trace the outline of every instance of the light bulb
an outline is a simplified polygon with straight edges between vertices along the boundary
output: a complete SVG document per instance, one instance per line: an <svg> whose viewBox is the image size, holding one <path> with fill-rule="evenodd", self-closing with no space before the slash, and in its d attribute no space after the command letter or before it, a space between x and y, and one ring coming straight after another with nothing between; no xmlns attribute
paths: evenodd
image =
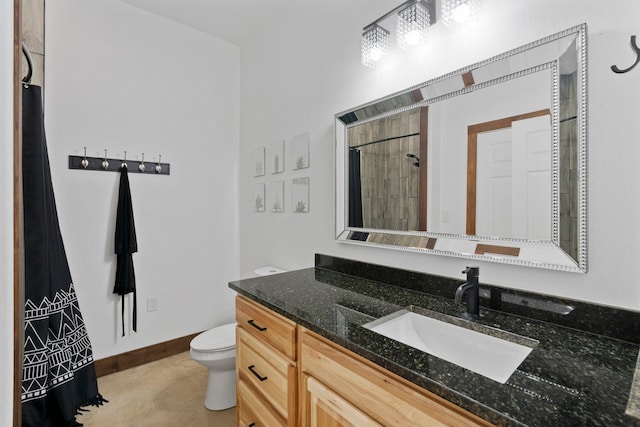
<svg viewBox="0 0 640 427"><path fill-rule="evenodd" d="M419 44L421 39L421 35L419 31L415 30L411 31L405 35L405 42L410 46L415 46Z"/></svg>
<svg viewBox="0 0 640 427"><path fill-rule="evenodd" d="M463 23L467 21L471 16L471 9L469 5L465 3L459 6L452 11L452 19L457 23Z"/></svg>
<svg viewBox="0 0 640 427"><path fill-rule="evenodd" d="M375 47L370 50L369 57L370 60L376 62L382 59L383 53L382 49Z"/></svg>
<svg viewBox="0 0 640 427"><path fill-rule="evenodd" d="M479 0L442 0L442 21L445 26L452 28L462 27L463 26L468 24L466 23L477 21L479 17Z"/></svg>

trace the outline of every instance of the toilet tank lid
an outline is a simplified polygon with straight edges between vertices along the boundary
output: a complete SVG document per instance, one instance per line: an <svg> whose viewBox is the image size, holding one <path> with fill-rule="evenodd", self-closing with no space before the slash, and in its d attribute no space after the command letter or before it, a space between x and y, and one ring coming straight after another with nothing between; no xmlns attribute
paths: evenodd
<svg viewBox="0 0 640 427"><path fill-rule="evenodd" d="M285 270L271 266L264 266L266 267L255 268L254 273L258 276L265 276L286 272L286 270Z"/></svg>
<svg viewBox="0 0 640 427"><path fill-rule="evenodd" d="M225 350L235 347L235 331L236 323L232 323L213 328L202 333L197 336L191 341L190 346L193 350L204 352L213 352Z"/></svg>

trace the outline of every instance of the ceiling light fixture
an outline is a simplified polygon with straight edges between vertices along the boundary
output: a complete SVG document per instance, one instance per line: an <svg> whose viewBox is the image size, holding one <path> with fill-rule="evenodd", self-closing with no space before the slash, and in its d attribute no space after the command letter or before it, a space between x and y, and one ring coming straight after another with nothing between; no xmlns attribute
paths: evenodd
<svg viewBox="0 0 640 427"><path fill-rule="evenodd" d="M410 50L423 43L427 38L430 27L436 22L435 6L436 0L408 0L403 3L363 28L361 50L361 61L363 65L374 69L385 63L389 53L390 33L379 24L393 15L397 13L396 41L399 47L405 50ZM479 17L479 0L441 0L441 13L440 18L445 26L452 28L461 26L471 21L476 21Z"/></svg>
<svg viewBox="0 0 640 427"><path fill-rule="evenodd" d="M375 68L383 64L388 54L389 44L389 32L375 23L374 23L365 28L362 36L361 53L361 61L363 65L371 68Z"/></svg>
<svg viewBox="0 0 640 427"><path fill-rule="evenodd" d="M431 17L429 11L421 1L417 1L398 12L397 31L397 43L399 47L405 50L410 50L421 44L425 39L431 23Z"/></svg>
<svg viewBox="0 0 640 427"><path fill-rule="evenodd" d="M442 0L442 20L445 26L452 28L457 27L469 22L478 20L479 14L479 0Z"/></svg>
<svg viewBox="0 0 640 427"><path fill-rule="evenodd" d="M397 12L398 18L396 39L399 46L406 50L416 47L424 41L429 27L435 20L435 0L408 0L365 27L363 29L361 51L361 63L368 67L375 68L383 64L388 54L390 32L378 24Z"/></svg>

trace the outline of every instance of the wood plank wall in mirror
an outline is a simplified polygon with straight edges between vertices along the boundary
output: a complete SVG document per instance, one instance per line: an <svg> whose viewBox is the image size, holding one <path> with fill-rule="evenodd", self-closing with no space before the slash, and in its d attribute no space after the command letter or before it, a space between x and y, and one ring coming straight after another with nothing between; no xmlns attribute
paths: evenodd
<svg viewBox="0 0 640 427"><path fill-rule="evenodd" d="M359 157L360 168L360 184L354 183L361 188L362 218L355 219L354 223L364 228L399 230L426 230L426 181L420 178L426 168L426 158L422 157L426 150L426 129L420 129L428 123L423 116L427 114L427 107L423 109L414 109L349 128L349 141L350 157Z"/></svg>

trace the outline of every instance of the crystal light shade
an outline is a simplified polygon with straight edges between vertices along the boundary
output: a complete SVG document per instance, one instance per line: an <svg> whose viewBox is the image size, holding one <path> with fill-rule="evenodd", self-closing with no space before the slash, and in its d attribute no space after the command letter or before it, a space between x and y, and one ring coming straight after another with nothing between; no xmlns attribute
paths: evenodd
<svg viewBox="0 0 640 427"><path fill-rule="evenodd" d="M479 15L479 4L478 0L442 0L442 20L444 25L451 28L456 27L468 22L477 20Z"/></svg>
<svg viewBox="0 0 640 427"><path fill-rule="evenodd" d="M430 24L430 16L429 11L425 8L421 2L417 2L398 12L397 29L397 43L399 47L405 50L410 50L423 42L427 35Z"/></svg>
<svg viewBox="0 0 640 427"><path fill-rule="evenodd" d="M376 68L384 63L389 50L389 32L383 28L376 24L362 34L361 55L361 63L365 66L372 68Z"/></svg>

